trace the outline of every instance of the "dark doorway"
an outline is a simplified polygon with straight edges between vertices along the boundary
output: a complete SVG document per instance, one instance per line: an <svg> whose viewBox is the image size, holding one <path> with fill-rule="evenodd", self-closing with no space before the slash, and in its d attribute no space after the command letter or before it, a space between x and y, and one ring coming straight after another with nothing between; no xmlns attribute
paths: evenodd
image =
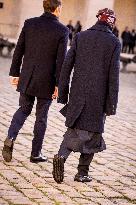
<svg viewBox="0 0 136 205"><path fill-rule="evenodd" d="M1 10L4 6L4 3L0 2L0 8Z"/></svg>

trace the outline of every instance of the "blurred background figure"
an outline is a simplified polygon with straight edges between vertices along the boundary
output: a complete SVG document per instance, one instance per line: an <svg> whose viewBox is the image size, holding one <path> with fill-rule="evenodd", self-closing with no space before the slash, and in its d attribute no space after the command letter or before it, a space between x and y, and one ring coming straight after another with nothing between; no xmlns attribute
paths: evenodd
<svg viewBox="0 0 136 205"><path fill-rule="evenodd" d="M15 43L14 43L9 40L7 39L9 38L4 38L3 34L0 33L0 56L9 57L11 57L12 50L15 48ZM6 53L4 56L3 52L4 53L3 51L5 47L6 49Z"/></svg>
<svg viewBox="0 0 136 205"><path fill-rule="evenodd" d="M113 29L113 34L117 37L119 37L119 31L116 25L115 25Z"/></svg>
<svg viewBox="0 0 136 205"><path fill-rule="evenodd" d="M70 47L71 45L73 37L74 29L74 28L72 24L72 20L70 20L67 26L69 29L69 35Z"/></svg>
<svg viewBox="0 0 136 205"><path fill-rule="evenodd" d="M0 39L4 37L3 36L0 32Z"/></svg>
<svg viewBox="0 0 136 205"><path fill-rule="evenodd" d="M77 22L74 29L74 33L75 35L79 32L81 32L82 28L81 22L79 21L77 21Z"/></svg>
<svg viewBox="0 0 136 205"><path fill-rule="evenodd" d="M130 32L128 27L126 27L124 31L123 31L121 35L122 41L122 51L123 53L127 53L129 49L130 39Z"/></svg>
<svg viewBox="0 0 136 205"><path fill-rule="evenodd" d="M3 36L0 32L0 56L2 56L3 44Z"/></svg>
<svg viewBox="0 0 136 205"><path fill-rule="evenodd" d="M136 40L136 33L134 29L133 29L131 33L130 34L129 50L129 53L134 54L135 53L134 48L135 50Z"/></svg>

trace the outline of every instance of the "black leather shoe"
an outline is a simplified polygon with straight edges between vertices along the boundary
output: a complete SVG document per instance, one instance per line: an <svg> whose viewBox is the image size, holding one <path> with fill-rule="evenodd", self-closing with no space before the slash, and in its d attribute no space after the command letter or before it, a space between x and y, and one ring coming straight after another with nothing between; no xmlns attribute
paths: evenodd
<svg viewBox="0 0 136 205"><path fill-rule="evenodd" d="M85 176L77 174L76 173L74 180L75 181L84 183L85 182L91 182L92 180L93 179L89 176Z"/></svg>
<svg viewBox="0 0 136 205"><path fill-rule="evenodd" d="M35 157L31 155L30 160L30 162L35 163L43 162L47 162L48 160L49 159L41 154L39 156Z"/></svg>
<svg viewBox="0 0 136 205"><path fill-rule="evenodd" d="M63 156L61 156L55 155L53 161L53 172L52 172L54 180L58 183L59 183L59 184L63 182L64 176L64 164L65 160Z"/></svg>
<svg viewBox="0 0 136 205"><path fill-rule="evenodd" d="M10 162L12 159L13 148L14 144L13 140L9 139L10 138L6 138L6 140L4 142L4 146L2 151L2 155L4 159L6 162Z"/></svg>

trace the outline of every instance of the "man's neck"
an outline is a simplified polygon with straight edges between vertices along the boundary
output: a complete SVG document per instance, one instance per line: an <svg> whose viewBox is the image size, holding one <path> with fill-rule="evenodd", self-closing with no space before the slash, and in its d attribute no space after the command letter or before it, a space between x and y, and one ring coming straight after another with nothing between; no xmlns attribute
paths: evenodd
<svg viewBox="0 0 136 205"><path fill-rule="evenodd" d="M57 16L56 12L54 12L50 13L54 15L58 18L58 14Z"/></svg>

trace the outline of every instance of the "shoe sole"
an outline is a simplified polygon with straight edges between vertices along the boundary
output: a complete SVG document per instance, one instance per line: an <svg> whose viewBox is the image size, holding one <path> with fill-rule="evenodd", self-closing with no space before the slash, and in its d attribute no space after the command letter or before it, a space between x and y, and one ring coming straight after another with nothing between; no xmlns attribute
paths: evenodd
<svg viewBox="0 0 136 205"><path fill-rule="evenodd" d="M30 162L33 163L37 164L38 163L48 162L48 159L43 161L38 161L30 159Z"/></svg>
<svg viewBox="0 0 136 205"><path fill-rule="evenodd" d="M56 156L55 156L53 160L53 176L54 180L58 183L62 183L64 178L64 159L62 157Z"/></svg>
<svg viewBox="0 0 136 205"><path fill-rule="evenodd" d="M87 180L74 179L74 181L84 183L91 182L92 180L93 179Z"/></svg>
<svg viewBox="0 0 136 205"><path fill-rule="evenodd" d="M8 149L4 147L2 151L2 155L4 160L7 162L11 162L12 158L12 153L9 149L9 151L6 150Z"/></svg>
<svg viewBox="0 0 136 205"><path fill-rule="evenodd" d="M74 181L82 183L88 183L92 181L93 180L86 181L74 180Z"/></svg>

